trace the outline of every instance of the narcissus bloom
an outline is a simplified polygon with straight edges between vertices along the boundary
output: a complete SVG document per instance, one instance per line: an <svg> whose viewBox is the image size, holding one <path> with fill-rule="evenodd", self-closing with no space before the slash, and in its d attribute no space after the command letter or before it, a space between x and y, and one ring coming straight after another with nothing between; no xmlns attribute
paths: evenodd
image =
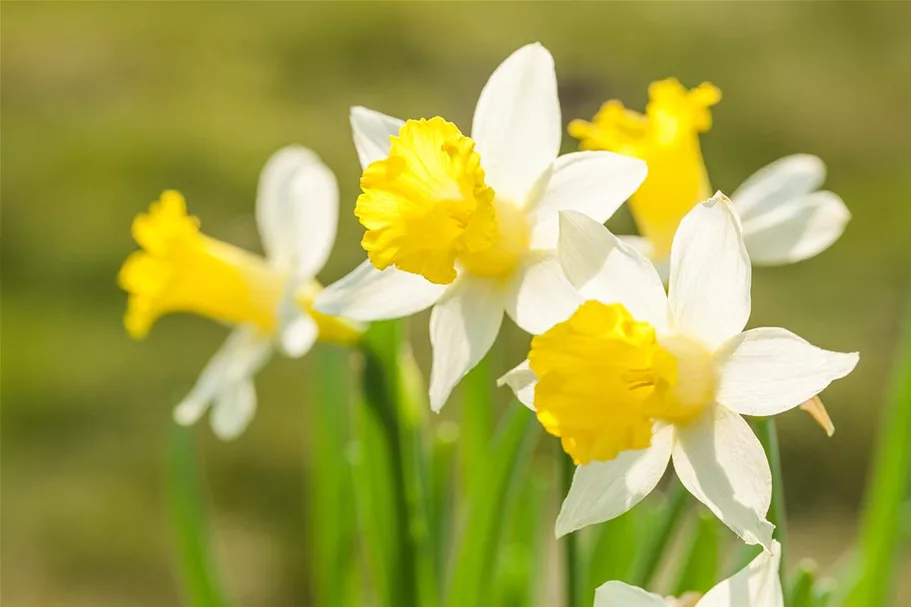
<svg viewBox="0 0 911 607"><path fill-rule="evenodd" d="M555 254L559 210L576 210L600 222L606 221L646 177L645 162L609 152L581 152L558 157L561 140L561 121L553 59L543 46L534 43L517 50L496 69L482 91L475 111L470 139L443 117L403 121L362 108L353 108L351 116L355 144L364 170L355 213L366 230L362 242L369 259L317 297L316 309L363 321L404 317L433 306L430 323L433 363L430 384L431 407L438 412L462 377L484 357L498 333L504 310L522 329L536 333L568 317L582 301L563 274Z"/></svg>
<svg viewBox="0 0 911 607"><path fill-rule="evenodd" d="M133 221L132 235L142 249L130 255L119 272L118 283L129 295L124 323L131 337L142 339L161 315L174 312L187 312L202 315L236 328L208 364L190 393L175 409L174 416L179 424L193 424L213 402L212 431L225 440L239 435L255 413L256 399L252 378L278 344L284 353L295 358L307 352L318 338L343 344L358 340L359 330L355 325L312 310L313 299L322 288L313 278L327 260L335 237L338 208L337 184L333 173L309 149L290 146L272 155L261 175L257 204L257 219L267 259L201 234L197 218L188 215L183 195L169 190Z"/></svg>
<svg viewBox="0 0 911 607"><path fill-rule="evenodd" d="M579 139L582 149L613 151L643 159L648 163L649 174L643 185L630 199L630 208L643 237L623 237L652 260L665 277L673 236L683 216L694 206L710 196L711 190L698 136L712 127L711 107L721 99L721 92L708 82L688 91L675 78L652 83L645 115L629 110L616 100L606 102L591 123L576 119L569 124L569 133ZM850 215L840 197L828 191L817 191L825 180L825 165L815 156L802 154L783 158L761 169L743 183L731 197L742 220L743 237L753 265L774 265L791 263L812 257L829 247L843 232Z"/></svg>
<svg viewBox="0 0 911 607"><path fill-rule="evenodd" d="M665 598L618 581L610 581L596 589L594 607L783 607L783 594L779 575L780 557L780 545L775 541L770 552L763 552L741 571L716 585L701 597L685 597L681 599Z"/></svg>
<svg viewBox="0 0 911 607"><path fill-rule="evenodd" d="M561 438L563 448L579 465L555 526L558 536L621 515L654 489L671 459L682 484L746 542L771 547L772 526L766 519L771 493L771 473L763 448L741 415L771 416L798 406L853 369L859 356L821 350L783 328L759 328L742 332L749 317L751 270L736 212L727 198L720 194L694 208L681 223L672 245L669 294L648 260L601 225L578 213L561 213L559 256L567 276L587 300L569 319L533 338L528 360L500 380L512 387L521 401L534 409L545 430Z"/></svg>

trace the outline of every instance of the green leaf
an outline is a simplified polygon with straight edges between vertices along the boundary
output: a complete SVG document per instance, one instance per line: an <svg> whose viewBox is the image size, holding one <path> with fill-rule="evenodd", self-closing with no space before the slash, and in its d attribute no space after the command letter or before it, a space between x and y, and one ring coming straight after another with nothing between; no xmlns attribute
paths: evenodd
<svg viewBox="0 0 911 607"><path fill-rule="evenodd" d="M705 510L700 508L688 543L681 559L682 564L673 595L680 596L687 592L697 592L703 595L717 583L719 570L719 538L717 518Z"/></svg>
<svg viewBox="0 0 911 607"><path fill-rule="evenodd" d="M657 570L658 565L685 510L688 493L678 479L674 476L667 492L667 502L654 524L642 539L642 546L637 554L629 579L629 583L639 587L648 588Z"/></svg>
<svg viewBox="0 0 911 607"><path fill-rule="evenodd" d="M905 321L903 340L895 369L887 403L884 409L871 472L867 489L861 527L860 550L860 575L858 584L850 594L848 604L854 607L889 605L901 537L901 506L909 491L909 472L911 468L911 314Z"/></svg>
<svg viewBox="0 0 911 607"><path fill-rule="evenodd" d="M581 607L581 601L584 594L584 584L587 577L587 563L583 560L579 544L580 534L571 533L564 536L558 541L563 557L564 594L566 607ZM559 497L560 503L569 492L576 467L571 456L563 452L558 443L557 460L559 484Z"/></svg>
<svg viewBox="0 0 911 607"><path fill-rule="evenodd" d="M547 553L545 540L549 535L547 526L552 524L552 513L548 506L548 499L552 494L553 487L547 475L532 473L521 486L519 497L508 531L508 535L497 558L491 605L501 607L514 607L518 605L535 605L540 589L536 573L544 566Z"/></svg>
<svg viewBox="0 0 911 607"><path fill-rule="evenodd" d="M488 353L476 367L470 371L462 381L459 390L461 396L460 453L461 482L467 493L471 492L470 482L481 476L480 472L488 465L490 446L493 434L494 405L493 401L495 381L492 369L492 353Z"/></svg>
<svg viewBox="0 0 911 607"><path fill-rule="evenodd" d="M785 604L795 607L814 607L813 589L815 584L816 566L812 561L804 560L799 563L793 577L787 585L785 590L786 596Z"/></svg>
<svg viewBox="0 0 911 607"><path fill-rule="evenodd" d="M593 605L595 588L606 582L614 580L627 582L640 540L647 527L642 524L646 518L656 513L650 511L650 503L643 502L625 514L616 518L593 527L589 532L590 536L585 561L587 565L582 586L584 590L581 601L583 605Z"/></svg>
<svg viewBox="0 0 911 607"><path fill-rule="evenodd" d="M753 419L753 426L767 456L772 474L772 497L768 517L769 522L775 526L773 537L781 544L781 571L786 571L787 539L787 522L780 452L775 421L771 417Z"/></svg>
<svg viewBox="0 0 911 607"><path fill-rule="evenodd" d="M351 376L347 350L321 345L311 353L313 363L309 384L311 396L307 413L306 445L308 450L308 501L309 523L308 534L311 544L311 568L315 602L319 605L343 605L349 602L350 593L359 586L351 577L352 571L351 563L356 555L356 531L352 479L347 458Z"/></svg>
<svg viewBox="0 0 911 607"><path fill-rule="evenodd" d="M393 464L386 435L375 411L363 402L359 402L356 412L358 441L351 446L350 455L354 479L354 494L357 507L359 526L364 539L364 546L370 570L370 580L381 605L392 607L398 604L398 583L401 566L397 543L399 535L399 521L396 511L396 499L394 495Z"/></svg>
<svg viewBox="0 0 911 607"><path fill-rule="evenodd" d="M203 501L197 447L193 429L173 424L168 461L168 493L171 517L177 543L183 603L195 607L225 607L228 603L217 578L210 551L206 517Z"/></svg>
<svg viewBox="0 0 911 607"><path fill-rule="evenodd" d="M483 605L489 596L492 574L496 567L496 559L504 530L512 519L515 503L514 497L521 482L525 477L532 448L539 431L533 413L517 403L511 405L503 421L485 467L477 481L472 483L472 493L469 497L468 521L456 559L452 577L448 586L447 605L454 607Z"/></svg>
<svg viewBox="0 0 911 607"><path fill-rule="evenodd" d="M426 386L408 343L402 343L398 353L398 387L402 422L400 426L404 475L409 521L408 529L414 546L418 605L425 607L435 607L441 600L439 583L443 560L442 552L436 548L435 541L440 538L431 519L431 484L429 479L428 442L423 432L429 406Z"/></svg>
<svg viewBox="0 0 911 607"><path fill-rule="evenodd" d="M420 422L421 409L406 395L411 393L401 376L404 327L400 320L372 324L360 346L364 357L362 389L364 406L361 418L363 457L359 465L357 493L363 489L370 492L362 500L365 525L382 527L378 529L364 529L370 539L376 583L383 601L390 607L410 607L418 604L423 578L418 571L418 542L428 535L426 520L423 529L419 515L414 515L420 503L420 479L415 478L421 468L414 453L421 451L413 432Z"/></svg>

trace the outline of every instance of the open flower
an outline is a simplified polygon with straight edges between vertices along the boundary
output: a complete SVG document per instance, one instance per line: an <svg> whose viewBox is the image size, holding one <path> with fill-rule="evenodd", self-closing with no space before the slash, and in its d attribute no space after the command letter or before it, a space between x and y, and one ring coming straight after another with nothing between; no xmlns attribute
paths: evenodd
<svg viewBox="0 0 911 607"><path fill-rule="evenodd" d="M563 448L579 465L555 526L558 536L621 515L653 490L671 460L683 485L747 543L771 547L772 526L766 519L771 493L771 474L764 451L742 415L770 416L797 407L855 368L859 356L821 350L783 328L759 328L742 332L749 317L751 271L736 212L726 197L720 194L694 208L681 223L672 245L669 294L649 261L601 225L576 212L561 213L559 256L567 276L587 300L568 320L533 338L528 360L499 381L511 386L521 401L534 409L545 430L561 438Z"/></svg>
<svg viewBox="0 0 911 607"><path fill-rule="evenodd" d="M653 261L665 277L672 239L680 221L691 208L711 194L710 184L700 148L699 135L711 128L711 107L721 99L721 92L708 82L688 91L675 78L652 83L645 115L626 109L617 99L605 103L592 122L573 120L569 126L570 134L579 139L582 149L613 151L643 159L648 163L649 174L642 186L630 199L630 208L643 237L624 237ZM843 232L850 215L840 197L828 191L817 191L825 180L825 165L815 156L800 154L783 158L761 169L745 181L731 197L742 220L743 237L752 262L757 265L776 265L796 262L814 256L829 247Z"/></svg>
<svg viewBox="0 0 911 607"><path fill-rule="evenodd" d="M213 402L212 431L225 440L238 436L251 420L257 403L252 378L278 344L288 356L299 357L309 350L317 338L342 343L354 342L360 336L357 326L312 310L313 299L322 288L313 278L327 260L335 237L339 199L335 177L313 152L301 147L287 147L272 155L261 175L257 204L257 219L267 259L201 234L197 218L188 215L184 198L177 191L167 191L133 222L132 235L142 249L129 255L118 275L119 284L129 295L124 323L130 335L141 340L160 316L173 312L191 312L236 327L204 370L190 394L175 408L174 419L185 426L194 423Z"/></svg>
<svg viewBox="0 0 911 607"><path fill-rule="evenodd" d="M461 378L483 358L498 334L504 310L522 329L536 333L568 317L582 301L563 274L555 254L560 210L575 210L603 223L645 179L645 162L609 152L581 152L557 157L561 141L561 122L553 57L538 43L517 50L496 69L482 91L475 111L470 139L443 117L403 121L359 107L350 112L355 144L364 170L355 213L366 230L362 242L369 259L322 293L315 302L318 310L359 320L379 320L408 316L434 305L430 321L433 362L429 391L432 409L439 411Z"/></svg>
<svg viewBox="0 0 911 607"><path fill-rule="evenodd" d="M680 599L665 598L618 581L610 581L596 589L594 607L780 607L784 606L782 589L779 574L781 546L775 540L772 544L771 552L761 552L751 563L731 577L719 583L700 598L696 597Z"/></svg>

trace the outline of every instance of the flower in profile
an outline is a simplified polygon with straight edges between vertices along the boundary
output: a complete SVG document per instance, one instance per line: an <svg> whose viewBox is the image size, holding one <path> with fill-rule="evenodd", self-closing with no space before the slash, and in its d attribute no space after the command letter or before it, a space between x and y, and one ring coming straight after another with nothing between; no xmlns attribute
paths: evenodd
<svg viewBox="0 0 911 607"><path fill-rule="evenodd" d="M619 581L607 582L596 589L594 607L780 607L784 605L782 588L779 575L781 549L778 541L773 541L770 552L762 552L744 568L731 577L717 584L702 597L694 596L676 598L665 598Z"/></svg>
<svg viewBox="0 0 911 607"><path fill-rule="evenodd" d="M509 385L523 403L534 409L542 426L561 440L564 449L579 465L555 526L558 536L621 515L646 496L657 484L671 460L683 485L747 543L771 547L772 525L766 520L771 494L771 474L763 448L741 415L771 416L801 405L854 369L859 355L825 351L782 328L743 329L750 315L751 271L736 212L727 198L720 194L696 206L682 221L672 244L669 293L649 261L598 223L578 213L562 212L558 255L567 276L587 300L569 319L533 338L528 360L499 381Z"/></svg>
<svg viewBox="0 0 911 607"><path fill-rule="evenodd" d="M642 186L629 200L630 209L643 237L623 237L653 261L665 277L674 232L688 211L712 193L698 137L711 128L712 120L710 108L721 100L721 92L708 82L688 91L675 78L651 83L645 115L626 109L617 99L606 102L592 121L574 120L569 125L570 134L579 139L582 149L613 151L643 159L648 163L649 174ZM799 154L780 159L761 169L745 181L730 197L742 220L743 237L753 265L775 265L797 262L814 256L829 247L843 232L850 215L842 200L832 192L818 191L825 179L825 165L815 156Z"/></svg>
<svg viewBox="0 0 911 607"><path fill-rule="evenodd" d="M195 313L236 328L205 368L191 392L174 410L176 422L191 425L214 403L211 421L213 431L225 441L243 432L255 412L256 397L251 378L266 361L277 344L288 356L298 357L306 353L317 339L349 344L357 340L361 331L353 324L312 310L313 298L322 288L313 278L326 262L335 238L339 197L335 177L313 152L301 147L287 147L273 154L262 172L257 201L257 221L267 255L266 259L200 233L198 219L189 215L182 194L168 190L132 223L132 235L142 249L129 255L118 275L119 285L129 294L124 323L129 335L141 340L160 316L175 312Z"/></svg>
<svg viewBox="0 0 911 607"><path fill-rule="evenodd" d="M401 121L360 107L351 109L355 145L364 171L355 213L366 230L361 243L369 259L317 297L317 310L363 321L404 317L433 306L430 322L433 362L429 389L432 409L439 411L460 379L483 358L498 334L504 310L523 330L536 333L568 317L582 301L563 274L555 254L560 210L576 210L598 222L606 221L645 179L646 169L643 161L608 152L580 152L559 157L561 122L553 58L543 46L534 43L517 50L496 69L482 91L474 115L471 138L442 118Z"/></svg>

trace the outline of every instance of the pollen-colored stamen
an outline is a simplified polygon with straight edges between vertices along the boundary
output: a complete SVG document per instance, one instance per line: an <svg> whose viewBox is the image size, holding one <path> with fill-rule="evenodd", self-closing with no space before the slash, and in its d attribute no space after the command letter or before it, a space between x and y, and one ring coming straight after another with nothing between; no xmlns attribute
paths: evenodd
<svg viewBox="0 0 911 607"><path fill-rule="evenodd" d="M688 91L674 78L653 83L649 88L649 100L645 115L626 109L620 101L612 100L604 104L592 122L577 120L570 123L569 133L580 140L581 148L611 151L644 159L648 166L648 177L630 200L630 207L639 228L652 244L652 258L659 260L668 257L673 236L681 219L697 202L707 199L711 191L699 143L699 134L711 129L711 107L720 101L721 92L708 82Z"/></svg>
<svg viewBox="0 0 911 607"><path fill-rule="evenodd" d="M267 263L265 259L200 233L198 219L188 215L184 198L177 191L165 191L159 200L151 204L148 212L139 214L133 222L132 234L142 250L131 253L120 270L118 282L129 295L124 324L133 338L143 338L157 319L166 313L181 312L193 313L232 325L251 324L267 335L275 334L280 303L288 283L288 275ZM357 331L345 321L311 313L319 326L321 339L347 342L356 337ZM314 295L321 287L315 282L299 290L297 300L302 309L310 311Z"/></svg>
<svg viewBox="0 0 911 607"><path fill-rule="evenodd" d="M549 433L560 437L565 451L579 464L613 459L620 451L647 448L655 421L682 424L692 421L710 401L714 386L713 366L706 350L694 342L671 338L661 341L650 324L635 320L621 304L606 305L596 301L587 301L568 320L533 338L529 357L530 365L538 379L535 391L535 405L538 419Z"/></svg>
<svg viewBox="0 0 911 607"><path fill-rule="evenodd" d="M472 273L489 276L503 274L513 266L528 243L528 231L522 212L507 202L496 200L495 193L484 181L484 172L472 140L461 133L456 126L438 117L427 120L410 120L403 125L397 137L392 137L389 157L372 163L365 169L361 181L362 193L358 198L355 213L366 230L362 244L374 266L381 270L393 265L402 270L418 274L437 284L449 284L455 279L460 265Z"/></svg>

